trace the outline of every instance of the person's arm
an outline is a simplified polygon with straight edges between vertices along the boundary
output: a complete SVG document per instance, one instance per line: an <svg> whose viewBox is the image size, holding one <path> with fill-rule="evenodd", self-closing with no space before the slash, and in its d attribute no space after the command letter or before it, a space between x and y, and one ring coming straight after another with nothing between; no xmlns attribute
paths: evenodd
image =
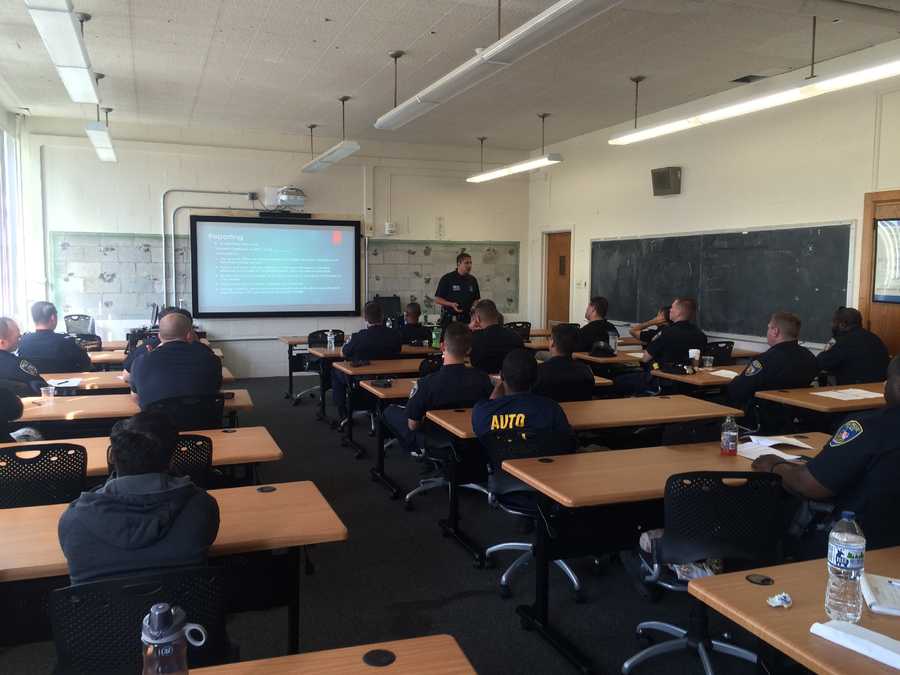
<svg viewBox="0 0 900 675"><path fill-rule="evenodd" d="M654 318L647 321L630 325L629 332L634 338L639 339L641 331L642 331L652 326L659 326L666 323L666 319L664 313L660 310Z"/></svg>
<svg viewBox="0 0 900 675"><path fill-rule="evenodd" d="M474 289L475 294L472 303L473 307L480 299L480 289L477 278L473 277Z"/></svg>
<svg viewBox="0 0 900 675"><path fill-rule="evenodd" d="M64 341L68 353L67 356L71 359L76 371L90 371L92 366L89 354L73 339L67 339Z"/></svg>
<svg viewBox="0 0 900 675"><path fill-rule="evenodd" d="M491 393L489 398L492 400L506 395L506 391L504 382L500 379L496 384L493 389Z"/></svg>
<svg viewBox="0 0 900 675"><path fill-rule="evenodd" d="M435 296L434 301L439 305L447 308L458 314L462 313L462 309L458 303L447 300L439 296Z"/></svg>
<svg viewBox="0 0 900 675"><path fill-rule="evenodd" d="M806 499L817 501L827 500L834 497L834 493L823 485L814 477L805 464L798 464L787 461L775 455L768 454L758 457L753 463L751 468L755 471L775 473L781 477L783 485L790 492Z"/></svg>
<svg viewBox="0 0 900 675"><path fill-rule="evenodd" d="M360 343L360 338L359 334L356 334L356 340L351 339L345 342L341 348L341 353L345 358L349 360L353 360L354 353L356 350L356 346ZM354 337L352 334L350 338Z"/></svg>
<svg viewBox="0 0 900 675"><path fill-rule="evenodd" d="M837 341L828 349L819 353L816 357L817 363L820 369L828 371L839 367L841 363L845 358L845 354L846 348L843 346L841 341Z"/></svg>
<svg viewBox="0 0 900 675"><path fill-rule="evenodd" d="M213 383L214 381L216 391L221 390L223 381L222 372L222 362L220 358L211 352L212 360L216 363L213 367Z"/></svg>
<svg viewBox="0 0 900 675"><path fill-rule="evenodd" d="M458 303L447 300L444 296L448 296L451 290L449 281L446 276L441 277L436 290L434 299L436 304L449 309L456 313L461 313L462 310Z"/></svg>
<svg viewBox="0 0 900 675"><path fill-rule="evenodd" d="M18 419L23 413L23 407L20 399L15 393L6 387L0 388L0 418L7 422Z"/></svg>
<svg viewBox="0 0 900 675"><path fill-rule="evenodd" d="M406 405L407 423L408 428L412 431L416 431L422 424L426 413L429 408L427 397L427 376L416 384L415 388Z"/></svg>

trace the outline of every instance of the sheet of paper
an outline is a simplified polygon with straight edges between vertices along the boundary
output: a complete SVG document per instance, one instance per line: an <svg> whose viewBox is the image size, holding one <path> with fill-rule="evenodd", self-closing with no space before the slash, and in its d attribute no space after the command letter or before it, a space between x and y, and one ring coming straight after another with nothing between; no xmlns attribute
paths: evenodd
<svg viewBox="0 0 900 675"><path fill-rule="evenodd" d="M900 581L889 577L868 573L864 573L861 584L863 595L868 606L873 612L896 616L900 616Z"/></svg>
<svg viewBox="0 0 900 675"><path fill-rule="evenodd" d="M810 627L810 632L829 641L900 670L900 642L887 636L854 624L833 620L826 623L815 623Z"/></svg>
<svg viewBox="0 0 900 675"><path fill-rule="evenodd" d="M738 455L743 457L752 461L763 455L771 454L788 461L799 459L798 455L791 455L780 451L771 447L750 442L739 443L738 448Z"/></svg>
<svg viewBox="0 0 900 675"><path fill-rule="evenodd" d="M633 358L640 359L642 356L642 351L621 351L620 353Z"/></svg>
<svg viewBox="0 0 900 675"><path fill-rule="evenodd" d="M81 382L81 378L71 378L67 379L55 379L47 380L48 384L55 387L78 387Z"/></svg>
<svg viewBox="0 0 900 675"><path fill-rule="evenodd" d="M729 380L734 378L739 374L735 372L730 370L715 370L709 372L709 374L715 376L724 378Z"/></svg>
<svg viewBox="0 0 900 675"><path fill-rule="evenodd" d="M789 436L770 436L770 437L754 435L750 435L750 438L753 443L769 447L781 444L789 445L806 449L811 449L813 447L804 442Z"/></svg>
<svg viewBox="0 0 900 675"><path fill-rule="evenodd" d="M854 388L818 392L812 392L813 395L841 400L857 400L877 398L882 398L882 394L861 389Z"/></svg>

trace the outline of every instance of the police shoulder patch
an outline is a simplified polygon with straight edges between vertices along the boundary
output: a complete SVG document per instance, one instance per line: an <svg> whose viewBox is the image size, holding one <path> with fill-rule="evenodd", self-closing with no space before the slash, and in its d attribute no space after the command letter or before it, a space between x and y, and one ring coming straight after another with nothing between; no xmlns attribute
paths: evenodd
<svg viewBox="0 0 900 675"><path fill-rule="evenodd" d="M858 420L851 420L844 423L835 433L829 443L829 446L836 447L847 443L860 436L863 432L863 426Z"/></svg>
<svg viewBox="0 0 900 675"><path fill-rule="evenodd" d="M35 366L26 360L20 359L19 366L22 371L32 376L38 376L39 372Z"/></svg>
<svg viewBox="0 0 900 675"><path fill-rule="evenodd" d="M757 374L762 371L763 367L762 363L759 360L753 359L747 367L744 374L748 376L753 376Z"/></svg>

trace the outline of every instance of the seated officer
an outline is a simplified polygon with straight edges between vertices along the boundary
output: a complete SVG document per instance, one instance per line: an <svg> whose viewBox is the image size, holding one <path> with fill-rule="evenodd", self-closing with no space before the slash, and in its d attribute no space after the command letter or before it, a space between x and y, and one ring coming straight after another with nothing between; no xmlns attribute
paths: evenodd
<svg viewBox="0 0 900 675"><path fill-rule="evenodd" d="M124 378L127 383L130 379L130 375L134 362L141 357L159 346L160 342L158 335L151 334L127 354L123 363ZM180 313L189 319L193 325L193 318L191 313L187 309L175 307L166 307L160 310L159 315L160 320L169 313ZM196 335L192 329L192 340L199 341Z"/></svg>
<svg viewBox="0 0 900 675"><path fill-rule="evenodd" d="M790 312L776 312L771 316L767 328L767 341L770 346L768 350L749 363L744 370L727 385L727 396L730 403L742 408L753 399L755 392L770 389L808 387L819 371L815 356L807 349L799 345L798 341L801 323L800 318Z"/></svg>
<svg viewBox="0 0 900 675"><path fill-rule="evenodd" d="M670 324L670 312L671 306L661 307L655 317L647 321L634 324L629 327L629 334L640 341L643 346L647 345L655 337L662 326L666 326Z"/></svg>
<svg viewBox="0 0 900 675"><path fill-rule="evenodd" d="M801 508L792 526L792 533L799 535L798 551L802 557L823 557L826 553L828 535L832 524L839 519L842 511L853 511L866 537L867 549L900 544L900 520L896 517L897 486L900 481L900 356L889 363L885 388L886 407L876 410L855 413L848 417L817 456L804 464L790 462L773 455L762 455L752 465L753 470L778 473L787 491L803 500L827 503L834 507L829 515L816 518L809 509Z"/></svg>
<svg viewBox="0 0 900 675"><path fill-rule="evenodd" d="M517 349L510 352L503 360L501 378L489 400L483 400L476 404L472 411L472 427L477 437L482 438L495 431L516 430L538 434L551 435L558 440L557 451L574 451L576 446L574 434L562 409L556 401L530 391L537 380L538 370L537 362L530 350Z"/></svg>
<svg viewBox="0 0 900 675"><path fill-rule="evenodd" d="M834 376L838 385L883 381L885 377L889 359L888 350L880 337L862 327L862 317L857 309L848 307L839 307L833 315L832 330L833 340L828 347L817 356L818 367Z"/></svg>
<svg viewBox="0 0 900 675"><path fill-rule="evenodd" d="M414 344L419 345L425 342L430 342L431 336L431 329L419 323L421 314L421 306L417 302L412 302L406 305L404 316L404 322L400 329L403 339L403 344Z"/></svg>
<svg viewBox="0 0 900 675"><path fill-rule="evenodd" d="M471 365L489 374L499 373L505 356L513 350L522 348L524 343L520 335L503 325L503 319L493 300L481 299L472 310L472 322L470 327L473 331L472 347L470 357Z"/></svg>
<svg viewBox="0 0 900 675"><path fill-rule="evenodd" d="M357 332L342 346L342 354L347 361L356 361L393 358L400 354L403 342L403 337L400 331L385 326L382 307L377 303L369 301L364 307L363 314L368 327ZM338 417L342 420L347 417L346 394L349 381L346 374L332 369L331 378L333 399L338 411Z"/></svg>
<svg viewBox="0 0 900 675"><path fill-rule="evenodd" d="M584 400L591 400L594 389L594 378L592 370L585 362L572 360L572 354L579 338L579 329L570 324L558 324L552 327L549 346L550 358L538 366L536 383L533 388L534 393L550 398L558 402Z"/></svg>
<svg viewBox="0 0 900 675"><path fill-rule="evenodd" d="M433 410L471 407L477 402L490 396L493 386L489 376L480 370L466 366L465 361L471 347L472 333L464 323L454 322L447 326L442 340L443 364L439 370L419 379L406 406L390 405L384 412L385 424L406 450L411 452L417 449L416 432L420 430L427 411Z"/></svg>
<svg viewBox="0 0 900 675"><path fill-rule="evenodd" d="M83 492L62 514L57 528L60 544L67 560L71 582L77 584L108 577L121 576L173 567L205 565L209 546L215 541L219 526L219 510L215 499L185 477L174 477L168 473L178 434L166 415L158 413L144 412L115 424L110 435L109 459L115 469L103 486L89 492Z"/></svg>
<svg viewBox="0 0 900 675"><path fill-rule="evenodd" d="M0 384L0 443L16 442L16 438L11 435L10 428L10 423L19 418L23 412L23 406L18 396L9 388Z"/></svg>
<svg viewBox="0 0 900 675"><path fill-rule="evenodd" d="M19 346L21 334L18 326L12 318L0 317L0 380L5 380L6 385L14 389L16 393L25 396L40 394L40 388L48 385L46 381L41 377L36 367L28 361L13 354Z"/></svg>
<svg viewBox="0 0 900 675"><path fill-rule="evenodd" d="M87 353L72 337L54 332L58 324L58 315L55 307L51 302L40 301L33 304L31 311L36 331L22 336L19 348L19 356L28 360L41 372L47 373L87 371L91 369L91 362Z"/></svg>
<svg viewBox="0 0 900 675"><path fill-rule="evenodd" d="M609 304L607 299L601 296L597 296L590 299L585 311L585 319L589 322L581 328L578 334L576 348L572 351L579 351L590 352L594 343L598 341L609 342L609 334L619 335L617 329L613 324L606 320Z"/></svg>
<svg viewBox="0 0 900 675"><path fill-rule="evenodd" d="M211 349L202 343L194 340L191 320L180 313L171 313L160 319L159 334L160 346L134 362L130 382L142 409L155 402L172 397L195 395L213 395L219 391L222 383L222 364L220 358L213 353Z"/></svg>

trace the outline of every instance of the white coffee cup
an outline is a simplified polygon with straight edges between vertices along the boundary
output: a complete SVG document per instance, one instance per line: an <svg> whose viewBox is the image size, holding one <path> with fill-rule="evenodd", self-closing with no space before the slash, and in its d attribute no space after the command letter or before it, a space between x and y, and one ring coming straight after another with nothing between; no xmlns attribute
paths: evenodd
<svg viewBox="0 0 900 675"><path fill-rule="evenodd" d="M701 350L697 349L689 349L689 358L693 365L698 366L701 354Z"/></svg>

